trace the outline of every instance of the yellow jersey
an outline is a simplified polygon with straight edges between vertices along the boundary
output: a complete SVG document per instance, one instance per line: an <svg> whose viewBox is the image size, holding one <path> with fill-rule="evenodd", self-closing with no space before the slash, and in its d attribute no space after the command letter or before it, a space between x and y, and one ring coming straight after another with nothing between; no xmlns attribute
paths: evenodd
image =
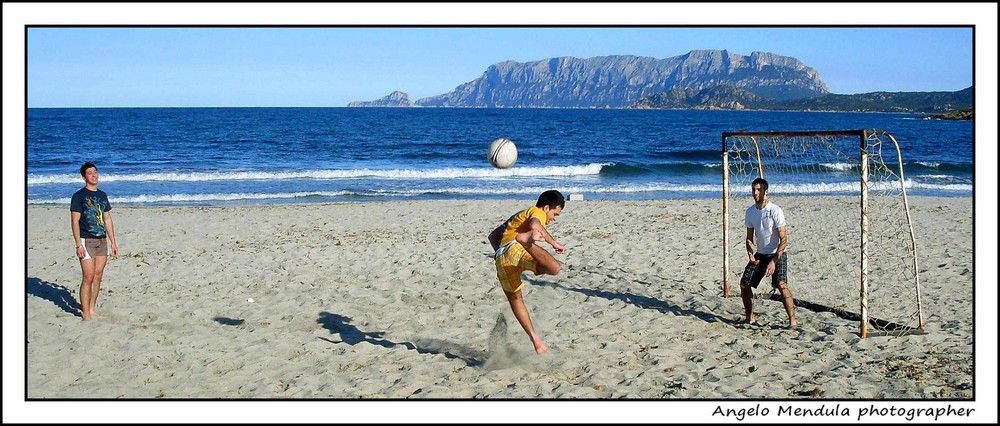
<svg viewBox="0 0 1000 426"><path fill-rule="evenodd" d="M504 228L500 244L501 247L514 240L518 233L525 232L529 229L526 225L532 216L539 219L543 226L547 225L547 217L545 213L541 208L532 206L511 216L504 224ZM520 228L524 225L524 229Z"/></svg>

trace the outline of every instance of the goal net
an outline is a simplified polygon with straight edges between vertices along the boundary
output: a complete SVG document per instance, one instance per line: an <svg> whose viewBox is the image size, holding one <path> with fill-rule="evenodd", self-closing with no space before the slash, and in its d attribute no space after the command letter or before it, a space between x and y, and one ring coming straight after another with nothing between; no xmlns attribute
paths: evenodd
<svg viewBox="0 0 1000 426"><path fill-rule="evenodd" d="M872 334L903 334L924 329L914 236L908 208L902 158L898 142L890 133L880 130L849 130L845 131L723 132L723 295L739 294L739 282L748 258L745 246L746 229L744 219L746 209L753 204L751 182L760 176L769 182L768 199L784 210L787 226L788 283L798 309L821 311L859 322L861 338ZM771 286L766 278L756 290L765 294ZM772 293L769 297L780 300L780 295Z"/></svg>

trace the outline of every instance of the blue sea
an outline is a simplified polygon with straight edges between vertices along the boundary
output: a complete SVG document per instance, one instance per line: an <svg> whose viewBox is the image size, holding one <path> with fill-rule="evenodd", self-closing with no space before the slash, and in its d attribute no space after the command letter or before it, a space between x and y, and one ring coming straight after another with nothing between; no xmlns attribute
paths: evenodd
<svg viewBox="0 0 1000 426"><path fill-rule="evenodd" d="M970 121L927 120L916 114L671 110L350 108L32 108L27 110L27 204L68 204L73 193L84 185L78 167L87 160L96 164L101 174L100 185L115 205L231 205L380 200L534 198L548 188L593 199L718 198L721 194L721 134L730 131L822 130L880 129L892 133L902 146L908 194L971 197L973 188L973 129ZM515 141L519 156L513 169L495 169L486 161L489 142L502 136ZM784 183L781 193L837 193L837 187L815 182ZM842 179L843 171L832 167L829 180Z"/></svg>

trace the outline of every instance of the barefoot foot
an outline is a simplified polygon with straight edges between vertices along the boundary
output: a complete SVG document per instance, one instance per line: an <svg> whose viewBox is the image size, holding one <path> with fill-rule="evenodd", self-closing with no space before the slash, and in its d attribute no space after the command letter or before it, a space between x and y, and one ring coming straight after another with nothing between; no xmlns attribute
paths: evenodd
<svg viewBox="0 0 1000 426"><path fill-rule="evenodd" d="M536 354L540 355L546 353L549 349L549 347L543 342L539 341L535 342L533 342L536 353Z"/></svg>

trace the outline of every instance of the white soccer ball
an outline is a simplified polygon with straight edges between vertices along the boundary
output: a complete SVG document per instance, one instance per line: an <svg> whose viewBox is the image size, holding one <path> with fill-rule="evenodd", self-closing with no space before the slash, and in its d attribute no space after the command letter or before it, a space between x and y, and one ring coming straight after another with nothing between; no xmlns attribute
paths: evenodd
<svg viewBox="0 0 1000 426"><path fill-rule="evenodd" d="M491 143L488 154L488 159L495 168L506 169L512 167L515 163L517 159L517 149L515 144L512 140L505 138L498 138Z"/></svg>

